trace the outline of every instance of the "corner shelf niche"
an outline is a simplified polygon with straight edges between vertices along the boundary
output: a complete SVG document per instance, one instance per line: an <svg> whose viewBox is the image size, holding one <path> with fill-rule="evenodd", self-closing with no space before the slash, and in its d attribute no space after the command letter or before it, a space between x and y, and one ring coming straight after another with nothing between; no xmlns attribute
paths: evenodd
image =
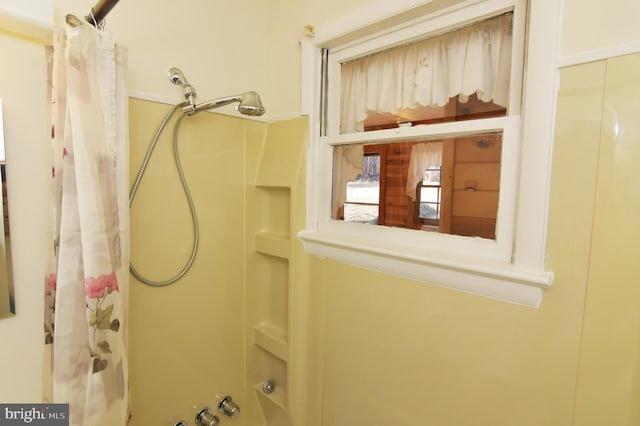
<svg viewBox="0 0 640 426"><path fill-rule="evenodd" d="M289 361L289 347L287 339L287 331L272 325L263 323L254 327L254 344L261 348L272 355L285 362Z"/></svg>
<svg viewBox="0 0 640 426"><path fill-rule="evenodd" d="M289 394L288 384L290 372L289 305L291 295L291 258L293 250L293 242L290 237L291 197L291 188L284 186L265 186L258 183L255 188L255 211L260 213L256 217L256 226L253 233L253 249L256 254L254 258L252 282L254 286L251 294L256 306L252 323L250 342L256 350L252 354L255 369L252 376L248 378L262 404L272 405L271 409L282 412L288 416ZM272 380L276 386L272 394L264 393L262 386L265 380Z"/></svg>
<svg viewBox="0 0 640 426"><path fill-rule="evenodd" d="M271 123L261 139L251 143L256 151L249 151L248 159L255 160L255 177L251 175L252 166L248 166L248 182L256 182L247 187L247 227L246 231L247 255L247 285L246 298L249 308L247 312L247 388L253 387L257 398L255 407L262 411L265 426L293 426L291 411L297 400L292 384L292 305L294 272L293 268L296 243L296 230L293 219L300 216L303 204L296 195L304 192L296 189L305 182L299 178L304 172L304 155L308 130L307 117ZM275 385L274 391L268 394L263 391L264 380L272 380Z"/></svg>
<svg viewBox="0 0 640 426"><path fill-rule="evenodd" d="M286 396L284 392L277 386L271 394L266 394L263 390L263 383L259 383L254 386L255 392L260 396L265 398L270 401L285 412L287 409L287 405Z"/></svg>
<svg viewBox="0 0 640 426"><path fill-rule="evenodd" d="M260 253L288 260L290 256L291 244L288 236L269 232L260 232L255 234L255 250Z"/></svg>

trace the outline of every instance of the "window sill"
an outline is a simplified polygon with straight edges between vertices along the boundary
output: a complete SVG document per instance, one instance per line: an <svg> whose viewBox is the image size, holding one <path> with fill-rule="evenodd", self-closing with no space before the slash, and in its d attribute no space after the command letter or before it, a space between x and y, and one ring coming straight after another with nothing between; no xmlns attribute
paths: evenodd
<svg viewBox="0 0 640 426"><path fill-rule="evenodd" d="M517 267L510 263L495 260L459 258L453 256L433 257L417 254L399 246L376 244L369 240L359 240L352 237L332 233L315 231L302 231L298 235L307 253L352 265L387 273L512 303L538 308L542 300L543 290L551 285L553 278L553 272L527 270Z"/></svg>

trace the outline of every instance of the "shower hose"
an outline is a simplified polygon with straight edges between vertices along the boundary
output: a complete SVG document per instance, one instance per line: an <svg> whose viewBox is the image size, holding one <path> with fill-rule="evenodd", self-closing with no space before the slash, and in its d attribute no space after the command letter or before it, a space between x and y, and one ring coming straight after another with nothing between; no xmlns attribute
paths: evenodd
<svg viewBox="0 0 640 426"><path fill-rule="evenodd" d="M173 132L173 144L174 158L176 166L184 192L188 202L192 219L194 236L193 239L193 246L191 255L184 267L173 277L162 281L155 281L142 276L135 268L132 262L130 262L130 272L140 281L145 284L153 286L165 286L175 282L185 275L192 265L197 252L199 240L199 228L194 204L185 178L180 160L177 143L178 141L178 131L181 123L185 116L183 113L176 121ZM130 209L137 192L153 151L163 130L171 117L177 109L183 106L184 101L175 105L166 115L162 121L151 142L137 175L129 195L129 205Z"/></svg>

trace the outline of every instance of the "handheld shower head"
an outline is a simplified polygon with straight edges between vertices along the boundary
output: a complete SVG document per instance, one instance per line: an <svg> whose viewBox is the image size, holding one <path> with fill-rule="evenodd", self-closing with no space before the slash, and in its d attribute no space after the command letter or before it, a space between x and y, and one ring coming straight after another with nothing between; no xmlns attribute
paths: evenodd
<svg viewBox="0 0 640 426"><path fill-rule="evenodd" d="M188 115L192 115L200 111L218 108L231 103L237 102L236 110L245 115L254 116L260 116L265 113L265 109L257 92L253 91L249 91L242 94L209 101L195 105L196 91L187 80L183 72L178 67L171 67L168 71L168 78L173 84L180 85L184 88L186 103L183 104L183 112Z"/></svg>
<svg viewBox="0 0 640 426"><path fill-rule="evenodd" d="M236 102L240 104L236 106L236 110L245 115L256 116L260 116L265 113L265 109L257 92L253 91L249 91L242 94L213 100L201 103L192 107L188 106L183 107L184 112L190 115L200 111L214 109Z"/></svg>
<svg viewBox="0 0 640 426"><path fill-rule="evenodd" d="M254 91L249 91L241 95L241 100L239 104L236 108L236 110L243 114L251 116L261 116L265 113L265 109L263 105L260 97L258 93Z"/></svg>

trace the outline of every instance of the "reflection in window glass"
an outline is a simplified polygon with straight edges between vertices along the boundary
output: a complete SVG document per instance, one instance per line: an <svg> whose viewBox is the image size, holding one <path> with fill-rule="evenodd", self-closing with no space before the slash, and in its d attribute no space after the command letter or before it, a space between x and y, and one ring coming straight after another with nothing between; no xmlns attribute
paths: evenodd
<svg viewBox="0 0 640 426"><path fill-rule="evenodd" d="M419 197L419 218L438 221L440 217L441 193L440 174L441 166L433 166L427 168L424 173L424 177L421 183Z"/></svg>
<svg viewBox="0 0 640 426"><path fill-rule="evenodd" d="M380 185L380 155L376 154L368 154L364 156L362 173L357 176L356 179L347 182L346 189L346 200L344 206L344 220L350 222L377 224L379 215Z"/></svg>
<svg viewBox="0 0 640 426"><path fill-rule="evenodd" d="M449 234L495 239L500 185L502 146L502 131L471 134L434 140L401 141L377 144L362 144L340 145L334 149L333 202L333 219L392 227L397 227Z"/></svg>

